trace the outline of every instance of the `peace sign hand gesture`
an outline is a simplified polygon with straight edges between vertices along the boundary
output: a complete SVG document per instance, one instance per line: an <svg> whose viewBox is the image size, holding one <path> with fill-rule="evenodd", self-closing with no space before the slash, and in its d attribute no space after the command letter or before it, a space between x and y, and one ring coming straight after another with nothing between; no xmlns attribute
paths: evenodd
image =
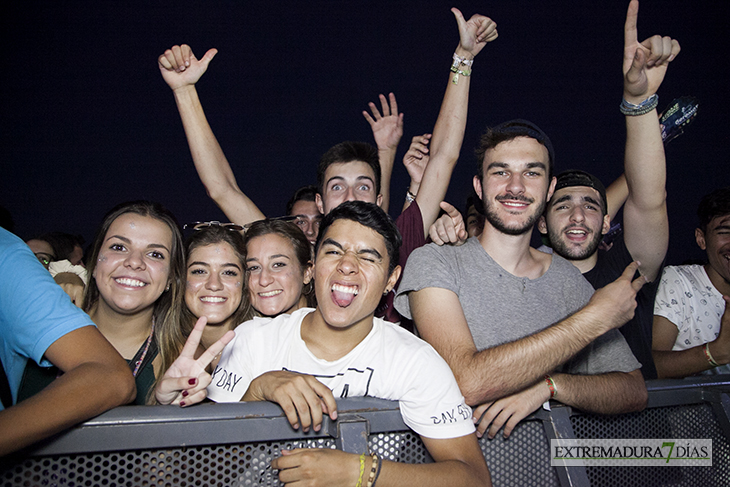
<svg viewBox="0 0 730 487"><path fill-rule="evenodd" d="M155 389L155 398L159 404L178 404L183 407L200 402L207 396L207 387L211 381L211 376L205 369L235 336L235 332L230 330L196 359L195 354L198 348L207 321L207 317L200 317L191 332L180 355L169 368Z"/></svg>

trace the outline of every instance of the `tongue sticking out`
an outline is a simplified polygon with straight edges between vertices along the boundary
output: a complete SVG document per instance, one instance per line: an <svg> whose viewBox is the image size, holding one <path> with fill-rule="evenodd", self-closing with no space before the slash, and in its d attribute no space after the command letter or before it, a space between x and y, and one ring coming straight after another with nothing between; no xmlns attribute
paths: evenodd
<svg viewBox="0 0 730 487"><path fill-rule="evenodd" d="M337 305L341 307L345 307L349 306L357 295L357 291L355 288L347 289L343 287L339 286L334 286L332 290L332 294L335 301Z"/></svg>

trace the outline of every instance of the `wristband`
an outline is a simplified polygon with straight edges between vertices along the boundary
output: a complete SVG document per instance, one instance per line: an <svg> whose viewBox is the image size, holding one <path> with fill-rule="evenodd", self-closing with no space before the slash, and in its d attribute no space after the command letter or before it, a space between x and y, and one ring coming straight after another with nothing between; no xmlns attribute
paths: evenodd
<svg viewBox="0 0 730 487"><path fill-rule="evenodd" d="M546 374L544 377L550 391L550 399L553 399L557 394L557 389L555 385L554 381L551 376Z"/></svg>
<svg viewBox="0 0 730 487"><path fill-rule="evenodd" d="M709 349L709 341L708 343L703 344L702 349L709 364L713 367L718 367L720 364L715 361Z"/></svg>
<svg viewBox="0 0 730 487"><path fill-rule="evenodd" d="M416 199L416 195L415 195L409 190L407 190L406 196L406 200L408 203L412 203Z"/></svg>
<svg viewBox="0 0 730 487"><path fill-rule="evenodd" d="M637 105L629 102L624 99L623 98L619 108L622 114L629 116L637 116L645 114L655 109L658 104L658 94L654 94Z"/></svg>
<svg viewBox="0 0 730 487"><path fill-rule="evenodd" d="M467 68L463 70L461 70L452 66L451 71L455 73L452 79L452 83L456 85L457 84L458 84L459 79L459 75L461 75L467 77L471 75L471 71Z"/></svg>
<svg viewBox="0 0 730 487"><path fill-rule="evenodd" d="M362 483L364 471L364 461L365 455L364 453L359 456L360 467L359 478L355 487L362 487Z"/></svg>
<svg viewBox="0 0 730 487"><path fill-rule="evenodd" d="M458 56L455 52L453 55L453 59L452 68L458 68L459 65L463 65L470 68L473 64L474 59L467 59L463 57Z"/></svg>

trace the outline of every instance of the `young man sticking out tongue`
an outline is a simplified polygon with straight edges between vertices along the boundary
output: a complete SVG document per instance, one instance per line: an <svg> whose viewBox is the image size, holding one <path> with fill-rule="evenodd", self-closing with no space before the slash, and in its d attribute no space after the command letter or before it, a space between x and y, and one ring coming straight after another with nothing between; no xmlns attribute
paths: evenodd
<svg viewBox="0 0 730 487"><path fill-rule="evenodd" d="M208 397L216 402L253 401L272 401L280 405L294 428L320 430L323 414L337 419L336 397L368 396L399 401L404 422L419 434L436 463L425 465L409 465L373 459L379 463L378 485L491 485L489 472L476 439L471 413L447 364L431 346L399 327L373 316L381 296L391 290L400 275L400 268L397 264L401 237L395 225L383 211L372 203L354 201L341 204L324 217L315 249L315 286L318 305L316 309L306 308L272 319L256 318L237 327L236 336L223 353L208 390ZM328 449L298 449L285 452L271 463L284 483L315 480L325 485L364 485L359 455ZM434 421L447 416L450 421Z"/></svg>

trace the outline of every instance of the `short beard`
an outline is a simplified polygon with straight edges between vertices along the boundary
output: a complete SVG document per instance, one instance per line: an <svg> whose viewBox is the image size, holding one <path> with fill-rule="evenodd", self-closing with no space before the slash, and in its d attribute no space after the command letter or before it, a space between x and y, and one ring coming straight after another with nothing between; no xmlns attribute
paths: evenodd
<svg viewBox="0 0 730 487"><path fill-rule="evenodd" d="M485 215L486 220L493 227L504 234L518 236L532 231L535 224L544 211L546 206L547 201L542 201L542 202L533 214L529 216L527 220L520 227L509 227L499 216L494 206L494 203L483 198L484 203Z"/></svg>
<svg viewBox="0 0 730 487"><path fill-rule="evenodd" d="M553 232L549 227L548 230L548 235L553 251L562 257L568 260L583 260L588 258L596 252L604 236L599 232L595 232L593 238L586 247L571 247L565 244L561 237L560 233Z"/></svg>

